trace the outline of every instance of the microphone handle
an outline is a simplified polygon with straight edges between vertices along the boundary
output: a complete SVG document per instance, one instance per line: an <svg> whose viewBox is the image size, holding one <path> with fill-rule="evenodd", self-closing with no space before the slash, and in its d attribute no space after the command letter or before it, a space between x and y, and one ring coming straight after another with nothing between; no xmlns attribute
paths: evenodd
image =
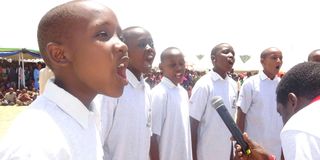
<svg viewBox="0 0 320 160"><path fill-rule="evenodd" d="M218 113L231 133L233 137L236 141L241 147L244 154L249 155L251 152L248 145L244 140L242 134L242 133L238 127L235 123L233 119L228 111L224 105L223 105L216 109Z"/></svg>

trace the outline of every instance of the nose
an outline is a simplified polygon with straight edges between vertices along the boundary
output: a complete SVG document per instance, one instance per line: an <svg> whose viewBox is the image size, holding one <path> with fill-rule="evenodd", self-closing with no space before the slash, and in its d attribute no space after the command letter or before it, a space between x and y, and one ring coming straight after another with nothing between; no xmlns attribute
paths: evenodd
<svg viewBox="0 0 320 160"><path fill-rule="evenodd" d="M234 59L234 54L231 52L230 51L227 55L228 58Z"/></svg>
<svg viewBox="0 0 320 160"><path fill-rule="evenodd" d="M277 59L276 57L276 63L281 64L282 64L282 59L278 57Z"/></svg>
<svg viewBox="0 0 320 160"><path fill-rule="evenodd" d="M128 50L128 49L127 45L118 38L115 39L117 39L114 45L114 47L118 54L119 53L123 53L127 54Z"/></svg>
<svg viewBox="0 0 320 160"><path fill-rule="evenodd" d="M145 47L147 50L152 49L152 48L148 43Z"/></svg>
<svg viewBox="0 0 320 160"><path fill-rule="evenodd" d="M147 53L148 57L151 58L155 57L155 51L148 43L145 48L146 52L144 53Z"/></svg>
<svg viewBox="0 0 320 160"><path fill-rule="evenodd" d="M177 65L176 69L178 72L182 72L185 68L185 65Z"/></svg>

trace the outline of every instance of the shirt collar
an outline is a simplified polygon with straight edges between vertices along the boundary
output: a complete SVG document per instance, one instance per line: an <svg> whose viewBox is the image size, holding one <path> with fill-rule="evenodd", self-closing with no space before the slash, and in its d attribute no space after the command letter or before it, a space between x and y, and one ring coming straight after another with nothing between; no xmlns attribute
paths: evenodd
<svg viewBox="0 0 320 160"><path fill-rule="evenodd" d="M263 71L259 71L259 76L261 80L267 80L267 79L271 80ZM275 76L276 77L272 80L278 80L279 77Z"/></svg>
<svg viewBox="0 0 320 160"><path fill-rule="evenodd" d="M44 92L43 95L44 96L53 102L63 111L76 121L84 128L88 128L90 112L81 101L66 91L62 88L61 88L54 83L54 79L52 78L53 79L49 79ZM93 103L91 103L89 108L94 108Z"/></svg>
<svg viewBox="0 0 320 160"><path fill-rule="evenodd" d="M227 75L225 79L222 78L217 72L213 71L211 71L211 76L213 81L221 80L228 80L229 76Z"/></svg>
<svg viewBox="0 0 320 160"><path fill-rule="evenodd" d="M161 80L161 82L162 82L167 86L170 88L178 87L179 84L177 85L174 84L171 80L164 76L163 76Z"/></svg>
<svg viewBox="0 0 320 160"><path fill-rule="evenodd" d="M134 88L143 87L145 86L145 82L143 76L141 75L140 79L141 79L140 81L136 78L134 74L128 69L126 71L127 78L129 82Z"/></svg>

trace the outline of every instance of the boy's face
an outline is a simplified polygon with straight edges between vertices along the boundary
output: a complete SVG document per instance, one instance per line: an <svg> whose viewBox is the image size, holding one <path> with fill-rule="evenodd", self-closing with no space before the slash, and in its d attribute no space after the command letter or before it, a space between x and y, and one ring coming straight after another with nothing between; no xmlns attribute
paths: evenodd
<svg viewBox="0 0 320 160"><path fill-rule="evenodd" d="M274 51L270 51L270 53L265 56L267 57L263 58L262 58L261 62L265 72L266 72L272 75L273 76L277 75L281 67L283 62L282 61L282 55L281 51L277 50L272 50Z"/></svg>
<svg viewBox="0 0 320 160"><path fill-rule="evenodd" d="M135 28L132 32L132 36L128 37L129 38L125 40L128 47L128 52L130 59L128 68L136 75L143 73L145 74L150 72L152 68L152 64L156 54L155 51L152 38L149 32L148 32L143 29L139 28Z"/></svg>
<svg viewBox="0 0 320 160"><path fill-rule="evenodd" d="M127 47L119 38L121 31L116 17L112 10L101 5L89 2L83 2L83 7L79 9L80 14L79 18L75 19L74 23L71 27L73 32L66 43L64 52L68 52L69 60L69 64L72 69L72 74L76 77L74 80L74 88L76 87L83 92L89 92L105 94L109 96L116 97L122 95L123 89L128 82L126 78L125 71L128 64Z"/></svg>
<svg viewBox="0 0 320 160"><path fill-rule="evenodd" d="M215 56L214 58L214 62L215 68L220 70L226 73L227 72L232 70L233 65L235 61L234 55L235 55L234 51L232 47L228 45L225 45L221 47L221 48Z"/></svg>
<svg viewBox="0 0 320 160"><path fill-rule="evenodd" d="M167 77L169 79L176 85L182 82L185 70L185 62L183 54L178 50L171 50L172 54L168 55L164 58L164 60L160 65L160 67L163 73L163 76Z"/></svg>

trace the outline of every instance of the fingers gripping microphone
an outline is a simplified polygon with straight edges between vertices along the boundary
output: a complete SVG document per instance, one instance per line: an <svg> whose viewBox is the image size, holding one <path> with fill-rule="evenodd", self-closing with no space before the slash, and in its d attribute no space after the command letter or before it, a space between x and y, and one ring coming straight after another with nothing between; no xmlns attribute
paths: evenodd
<svg viewBox="0 0 320 160"><path fill-rule="evenodd" d="M239 128L238 128L230 114L226 108L221 97L217 96L214 96L212 100L212 105L216 110L220 116L231 133L233 137L236 141L241 147L244 154L249 155L251 152L248 145L244 140L241 132Z"/></svg>

